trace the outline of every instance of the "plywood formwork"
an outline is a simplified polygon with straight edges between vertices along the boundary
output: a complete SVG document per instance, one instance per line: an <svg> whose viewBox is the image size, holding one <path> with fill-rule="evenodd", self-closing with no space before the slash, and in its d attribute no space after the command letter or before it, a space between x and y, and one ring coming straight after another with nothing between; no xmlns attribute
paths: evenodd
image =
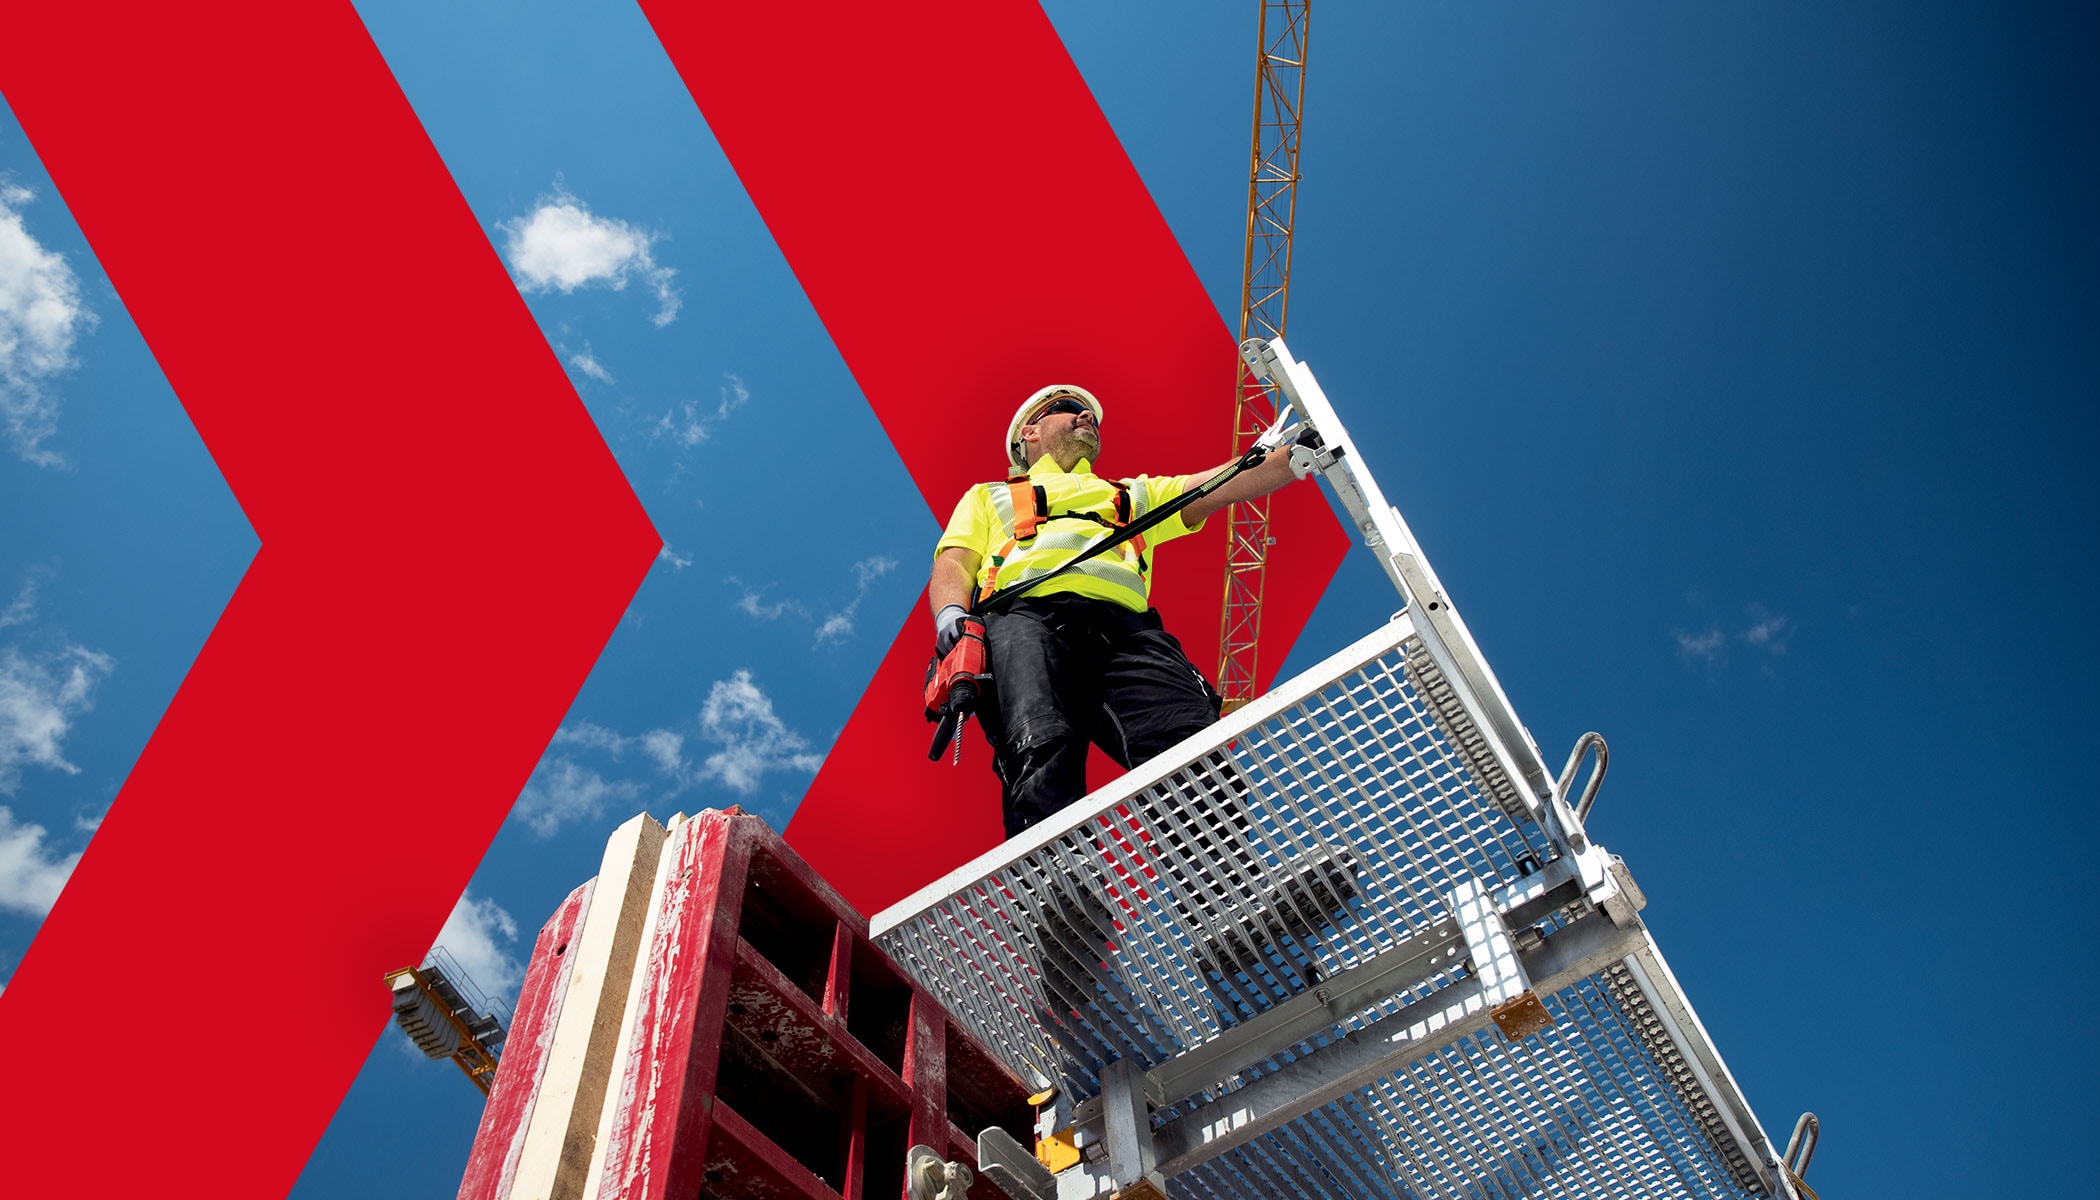
<svg viewBox="0 0 2100 1200"><path fill-rule="evenodd" d="M866 922L761 821L733 810L673 819L666 830L641 816L614 834L600 878L573 894L541 932L520 1000L514 1036L517 1059L502 1068L461 1189L461 1200L658 1200L669 1197L895 1200L903 1196L905 1150L922 1143L948 1159L974 1163L977 1136L994 1125L1026 1141L1033 1117L1024 1084L869 941ZM982 1183L971 1195L988 1200L996 1194Z"/></svg>

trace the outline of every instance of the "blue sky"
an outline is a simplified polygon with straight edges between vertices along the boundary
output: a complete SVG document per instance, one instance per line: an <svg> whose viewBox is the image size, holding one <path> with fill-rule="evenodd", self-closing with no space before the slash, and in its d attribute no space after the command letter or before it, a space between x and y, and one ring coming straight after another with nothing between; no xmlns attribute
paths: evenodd
<svg viewBox="0 0 2100 1200"><path fill-rule="evenodd" d="M1810 1179L1827 1196L2077 1194L2091 1188L2071 1151L2090 1127L2094 969L2037 902L2090 887L2090 773L2076 756L2094 716L2092 402L2100 392L2094 20L2073 5L1623 5L1323 6L1315 13L1291 328L1552 761L1586 728L1608 736L1615 759L1591 831L1628 861L1652 901L1647 918L1769 1130L1814 1107L1828 1135ZM626 815L739 803L783 825L894 631L914 610L937 528L637 10L568 4L364 4L361 15L668 544L444 938L493 991L512 987L533 932ZM11 115L0 150L0 980L10 973L256 548L254 538ZM1048 10L1221 310L1237 300L1254 6L1056 2ZM479 1102L451 1067L418 1059L387 1034L295 1190L300 1199L453 1192ZM1381 622L1395 601L1373 564L1352 557L1293 658L1300 667ZM856 497L769 486L782 472L852 483ZM785 547L776 528L829 530Z"/></svg>

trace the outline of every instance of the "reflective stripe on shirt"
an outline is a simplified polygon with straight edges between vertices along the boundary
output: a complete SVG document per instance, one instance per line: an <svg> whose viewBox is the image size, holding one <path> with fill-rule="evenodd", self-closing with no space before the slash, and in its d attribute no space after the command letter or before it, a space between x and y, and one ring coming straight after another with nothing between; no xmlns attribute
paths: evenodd
<svg viewBox="0 0 2100 1200"><path fill-rule="evenodd" d="M984 484L993 514L1001 527L1002 556L996 547L980 574L980 583L995 570L996 585L1001 591L1059 569L1090 546L1114 533L1116 484L1092 475L1083 478L1098 480L1106 492L1099 504L1062 508L1052 496L1046 520L1035 537L1025 542L1013 542L1015 517L1008 483ZM1116 601L1140 612L1149 607L1148 561L1133 542L1129 542L1078 565L1069 575L1084 575L1113 590ZM1132 521L1140 519L1149 508L1145 487L1128 487ZM1109 523L1101 524L1077 513L1091 513ZM1035 486L1037 479L1024 479L1019 486Z"/></svg>
<svg viewBox="0 0 2100 1200"><path fill-rule="evenodd" d="M1024 546L1006 546L1013 538L1007 480L970 487L959 499L936 546L936 557L954 549L968 550L975 565L972 596L981 594L988 582L1002 589L1014 577L1003 571L994 578L994 559L1018 561L1015 569L1042 568L1046 560L1031 562ZM1037 588L1030 596L1073 594L1104 600L1135 611L1147 611L1151 561L1159 546L1194 531L1178 514L1163 520L1124 548L1103 555ZM1091 511L1113 522L1115 483L1094 473L1085 459L1068 471L1046 456L1030 467L1023 485L1043 487L1047 507L1055 512ZM1191 475L1138 476L1124 478L1135 514L1154 510L1178 497L1199 481ZM1044 523L1038 534L1079 534L1089 539L1111 535L1109 529L1082 518L1061 517ZM1148 567L1141 574L1134 565L1140 543ZM1041 553L1048 554L1055 543L1047 543ZM1070 547L1062 560L1069 561Z"/></svg>

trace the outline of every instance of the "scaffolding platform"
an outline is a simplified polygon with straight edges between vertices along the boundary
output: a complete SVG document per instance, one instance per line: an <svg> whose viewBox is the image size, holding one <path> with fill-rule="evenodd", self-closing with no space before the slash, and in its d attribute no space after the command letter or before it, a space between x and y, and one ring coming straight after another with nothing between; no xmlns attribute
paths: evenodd
<svg viewBox="0 0 2100 1200"><path fill-rule="evenodd" d="M1551 775L1400 516L1385 503L1309 371L1277 341L1247 346L1248 363L1317 434L1288 451L1329 481L1400 592L1405 608L1389 624L1104 789L872 918L873 940L1031 1085L1059 1091L1037 1124L1052 1166L1007 1185L1017 1200L1070 1200L1095 1195L1202 1197L1795 1197L1794 1183L1638 916L1644 902L1625 865L1589 838L1582 822L1602 774L1602 741L1586 738L1560 775ZM1572 797L1577 767L1591 748L1599 755L1584 797Z"/></svg>

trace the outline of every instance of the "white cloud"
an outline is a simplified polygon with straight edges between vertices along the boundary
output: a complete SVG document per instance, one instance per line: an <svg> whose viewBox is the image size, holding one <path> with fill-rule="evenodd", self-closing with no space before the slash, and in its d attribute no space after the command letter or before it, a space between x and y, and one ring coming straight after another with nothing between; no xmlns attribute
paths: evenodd
<svg viewBox="0 0 2100 1200"><path fill-rule="evenodd" d="M43 444L56 433L60 404L50 381L75 365L72 352L76 335L95 322L81 300L77 278L63 257L46 249L29 234L19 211L35 198L29 190L0 179L0 427L17 457L38 466L63 465L63 457Z"/></svg>
<svg viewBox="0 0 2100 1200"><path fill-rule="evenodd" d="M586 376L606 385L612 385L615 381L609 370L595 357L587 343L584 350L570 353L566 361L571 368Z"/></svg>
<svg viewBox="0 0 2100 1200"><path fill-rule="evenodd" d="M638 808L645 802L646 787L637 780L613 778L557 749L550 749L529 781L511 815L542 837L550 837L567 823L598 818L613 804ZM682 755L683 735L667 729L653 729L632 737L591 721L579 721L558 728L551 746L601 754L618 764L634 753L647 761L680 792L691 782L689 768Z"/></svg>
<svg viewBox="0 0 2100 1200"><path fill-rule="evenodd" d="M714 682L689 733L661 727L630 736L592 722L581 721L562 727L525 790L512 814L542 836L550 836L567 822L599 818L613 801L640 808L648 789L641 780L612 778L570 754L601 754L618 764L636 756L652 766L664 800L704 783L716 783L744 797L755 792L766 775L779 772L814 773L824 761L803 736L786 726L748 670L740 670L728 679ZM696 765L688 755L688 747L697 741L706 755Z"/></svg>
<svg viewBox="0 0 2100 1200"><path fill-rule="evenodd" d="M674 571L681 571L693 564L693 557L676 553L667 542L659 551L659 561L666 562L670 564Z"/></svg>
<svg viewBox="0 0 2100 1200"><path fill-rule="evenodd" d="M650 441L667 440L682 448L690 448L710 440L714 426L726 421L733 412L749 402L750 394L741 378L733 374L725 373L726 384L720 388L718 402L711 411L703 411L701 404L690 401L683 402L666 411L651 430Z"/></svg>
<svg viewBox="0 0 2100 1200"><path fill-rule="evenodd" d="M45 848L47 830L41 825L16 822L10 809L0 805L0 910L41 918L47 915L81 856L79 852L63 857L55 856Z"/></svg>
<svg viewBox="0 0 2100 1200"><path fill-rule="evenodd" d="M552 739L553 745L572 745L605 751L617 760L623 753L631 740L608 728L589 721L581 721L574 724L560 727Z"/></svg>
<svg viewBox="0 0 2100 1200"><path fill-rule="evenodd" d="M53 574L48 568L32 568L17 595L4 610L0 610L0 628L31 624L35 619L37 597L43 582Z"/></svg>
<svg viewBox="0 0 2100 1200"><path fill-rule="evenodd" d="M1752 623L1741 635L1743 641L1752 646L1764 649L1775 655L1785 654L1786 643L1795 627L1789 619L1782 615L1770 613L1759 605L1749 605Z"/></svg>
<svg viewBox="0 0 2100 1200"><path fill-rule="evenodd" d="M1698 634L1688 634L1679 630L1673 634L1681 661L1714 663L1721 657L1726 637L1717 627Z"/></svg>
<svg viewBox="0 0 2100 1200"><path fill-rule="evenodd" d="M543 838L552 837L565 823L598 818L613 801L628 805L639 804L644 789L632 781L612 780L562 754L542 759L513 809L513 817L524 822L534 833Z"/></svg>
<svg viewBox="0 0 2100 1200"><path fill-rule="evenodd" d="M510 914L490 899L475 899L469 891L461 896L438 935L434 948L442 948L487 998L513 1001L524 972L524 966L502 946L516 941L519 927Z"/></svg>
<svg viewBox="0 0 2100 1200"><path fill-rule="evenodd" d="M682 773L685 768L682 750L684 740L683 736L669 730L659 729L646 732L635 739L647 755L655 762L661 772L674 776Z"/></svg>
<svg viewBox="0 0 2100 1200"><path fill-rule="evenodd" d="M1718 665L1728 662L1728 647L1736 642L1773 656L1785 656L1788 641L1799 626L1785 615L1771 612L1758 603L1746 605L1749 624L1732 633L1726 632L1721 624L1715 624L1698 633L1673 632L1680 660L1688 664Z"/></svg>
<svg viewBox="0 0 2100 1200"><path fill-rule="evenodd" d="M581 721L558 729L553 739L554 745L571 745L601 751L618 761L631 751L637 751L654 762L666 773L675 774L682 768L677 749L684 739L670 730L656 729L634 736L628 736L590 721Z"/></svg>
<svg viewBox="0 0 2100 1200"><path fill-rule="evenodd" d="M725 419L736 409L748 403L750 395L741 377L725 372L724 377L728 382L719 389L719 399L716 415L717 420Z"/></svg>
<svg viewBox="0 0 2100 1200"><path fill-rule="evenodd" d="M851 567L856 581L856 595L844 608L826 618L819 626L816 633L816 641L818 645L843 641L855 632L855 620L859 604L864 600L874 582L895 568L897 564L893 559L879 556L858 561Z"/></svg>
<svg viewBox="0 0 2100 1200"><path fill-rule="evenodd" d="M808 610L796 601L784 600L769 603L765 602L763 590L753 590L736 576L730 576L724 581L740 590L741 595L735 607L755 619L765 621L773 621L790 612L805 619L809 618Z"/></svg>
<svg viewBox="0 0 2100 1200"><path fill-rule="evenodd" d="M621 220L593 215L584 203L557 185L553 194L541 198L529 214L504 222L497 227L505 236L504 255L524 291L568 293L594 284L621 291L631 279L639 279L655 293L659 307L652 321L660 329L674 320L682 304L681 294L672 286L675 270L656 264L651 248L659 237Z"/></svg>
<svg viewBox="0 0 2100 1200"><path fill-rule="evenodd" d="M55 632L35 630L35 594L44 572L32 572L29 580L0 617L0 628L19 627L24 635L0 648L0 795L13 795L19 786L23 767L30 766L77 775L79 768L64 758L62 745L76 718L92 709L95 687L114 670L114 660L108 655L71 642Z"/></svg>
<svg viewBox="0 0 2100 1200"><path fill-rule="evenodd" d="M819 647L844 641L857 631L857 610L876 581L898 567L895 560L882 555L854 562L850 568L855 584L854 596L843 607L825 612L820 616L808 604L789 598L768 602L763 589L754 589L736 576L727 577L725 582L739 590L740 595L734 607L758 621L775 621L788 614L815 624L815 644Z"/></svg>
<svg viewBox="0 0 2100 1200"><path fill-rule="evenodd" d="M811 752L805 739L785 726L748 670L740 670L727 680L715 682L700 714L701 738L720 747L705 759L695 777L720 783L745 796L753 793L766 773L785 770L814 773L822 763L823 755Z"/></svg>

